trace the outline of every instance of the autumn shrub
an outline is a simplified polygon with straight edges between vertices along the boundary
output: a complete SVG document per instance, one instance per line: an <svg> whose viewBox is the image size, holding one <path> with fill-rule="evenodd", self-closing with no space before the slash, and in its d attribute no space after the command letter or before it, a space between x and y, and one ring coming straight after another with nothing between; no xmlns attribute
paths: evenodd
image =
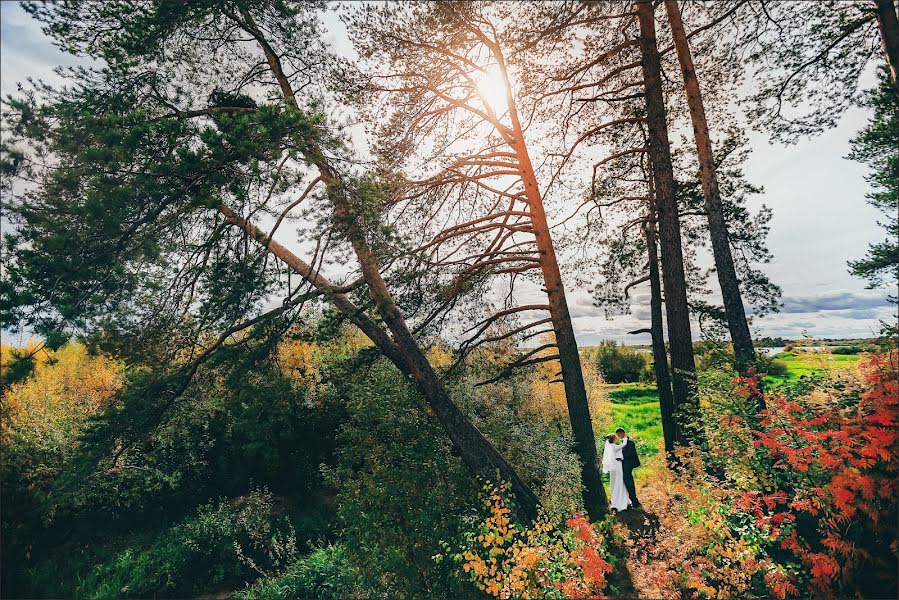
<svg viewBox="0 0 899 600"><path fill-rule="evenodd" d="M0 534L3 540L2 588L6 592L21 588L28 583L24 572L32 557L41 554L42 545L54 534L46 528L53 515L47 508L48 499L61 494L57 481L80 450L80 435L90 418L110 405L122 384L122 365L106 357L91 355L83 345L72 343L55 350L32 348L26 349L33 360L28 376L13 383L2 393L2 422L0 426L0 448L2 452L0 497L3 509L0 513ZM4 371L16 350L5 345L2 349Z"/></svg>
<svg viewBox="0 0 899 600"><path fill-rule="evenodd" d="M557 362L547 361L532 365L526 369L521 369L511 377L485 387L472 390L482 396L488 395L503 398L513 397L511 404L522 403L516 409L519 414L526 415L531 421L538 419L554 426L571 427L564 387L559 383ZM597 418L610 414L609 405L606 401L603 386L604 381L596 362L590 358L590 350L584 352L586 360L581 361L583 376L589 409L592 417ZM554 339L548 335L540 339L542 343L552 343ZM552 354L551 349L546 349L545 354ZM469 384L477 381L470 377ZM510 358L505 358L505 363L509 362ZM474 370L468 365L468 371ZM510 405L509 401L502 404Z"/></svg>
<svg viewBox="0 0 899 600"><path fill-rule="evenodd" d="M512 522L503 489L487 484L484 489L486 515L473 531L466 533L463 544L456 549L446 544L446 553L437 555L434 560L441 562L448 559L459 565L467 578L481 591L492 597L503 598L579 598L596 596L606 588L606 577L612 570L613 559L607 550L604 536L601 532L607 524L593 525L579 512L566 521L563 527L543 515L527 528Z"/></svg>
<svg viewBox="0 0 899 600"><path fill-rule="evenodd" d="M342 417L340 410L326 404L309 403L309 393L304 384L282 375L278 368L265 359L246 364L235 358L199 371L188 388L161 420L142 408L157 401L155 395L147 399L145 389L153 375L132 368L120 397L122 406L99 417L94 426L85 432L83 450L61 480L60 503L65 499L83 522L95 523L113 511L115 521L101 526L117 525L122 531L149 526L165 525L192 512L197 506L217 497L239 497L262 485L276 494L306 501L322 486L319 465L332 459L335 431ZM113 450L121 430L135 433L122 453ZM147 419L145 429L134 432ZM80 484L89 478L90 486Z"/></svg>
<svg viewBox="0 0 899 600"><path fill-rule="evenodd" d="M199 510L213 499L252 497L253 490L263 486L313 517L322 480L319 466L331 460L336 426L342 416L332 405L309 403L306 382L285 376L270 360L250 360L246 355L218 357L201 370L164 419L149 419L156 398L143 393L149 375L144 367L127 367L105 357L91 355L83 345L73 343L40 355L30 377L11 386L4 395L2 515L4 596L69 595L74 582L106 564L102 581L143 579L112 568L115 563L165 572L164 565L179 565L184 544L161 542L172 528L186 519L202 519ZM328 518L306 518L296 532L301 545L326 533ZM233 544L224 536L219 538L228 557L233 553ZM124 433L138 432L125 448L121 446ZM217 551L210 545L204 556Z"/></svg>
<svg viewBox="0 0 899 600"><path fill-rule="evenodd" d="M392 366L383 361L366 364L351 361L343 365L333 364L326 375L328 402L340 402L348 416L338 437L337 465L325 469L326 478L336 492L335 504L338 521L338 540L358 576L358 592L407 597L431 596L457 597L474 593L450 563L435 563L431 558L442 550L441 542L460 541L479 513L477 482L455 453L448 438L415 388ZM561 424L543 422L528 410L534 392L527 377L481 388L471 386L471 373L464 370L447 378L447 387L458 405L511 463L528 485L539 495L548 513L555 518L572 514L581 508L580 467L571 449L570 437Z"/></svg>
<svg viewBox="0 0 899 600"><path fill-rule="evenodd" d="M899 473L899 428L896 354L870 357L857 374L761 393L756 376L735 379L721 372L706 375L699 385L709 446L706 453L695 449L681 453L679 473L664 473L646 492L655 504L662 526L655 539L634 544L634 552L648 559L639 576L667 597L786 597L790 595L892 597L896 594L897 552L897 477ZM757 397L765 397L766 411L754 411Z"/></svg>

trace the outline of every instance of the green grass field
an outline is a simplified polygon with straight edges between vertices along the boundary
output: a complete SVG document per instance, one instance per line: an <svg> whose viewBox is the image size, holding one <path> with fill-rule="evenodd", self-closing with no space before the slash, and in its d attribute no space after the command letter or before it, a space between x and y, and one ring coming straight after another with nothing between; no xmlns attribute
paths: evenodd
<svg viewBox="0 0 899 600"><path fill-rule="evenodd" d="M657 391L654 385L636 384L616 384L606 386L607 396L612 405L612 417L611 428L623 427L635 441L643 465L649 465L653 458L659 455L659 449L662 438L662 432ZM635 479L638 484L652 475L652 467L635 470Z"/></svg>
<svg viewBox="0 0 899 600"><path fill-rule="evenodd" d="M775 364L782 365L785 371L784 375L777 375L771 374L766 377L767 382L775 385L788 381L811 376L817 373L825 373L845 369L854 368L863 355L859 354L834 354L824 351L814 351L794 350L789 352L781 352L773 357Z"/></svg>

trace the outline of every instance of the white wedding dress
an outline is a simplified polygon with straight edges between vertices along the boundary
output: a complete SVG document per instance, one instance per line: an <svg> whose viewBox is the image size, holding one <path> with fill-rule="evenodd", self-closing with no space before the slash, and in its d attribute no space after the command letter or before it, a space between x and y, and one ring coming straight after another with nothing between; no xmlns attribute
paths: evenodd
<svg viewBox="0 0 899 600"><path fill-rule="evenodd" d="M612 444L606 441L602 461L603 471L609 474L610 478L611 498L610 506L614 509L620 511L626 510L631 503L627 490L624 485L623 480L623 465L622 461L617 459L622 458L622 451L626 443L623 441L618 444Z"/></svg>

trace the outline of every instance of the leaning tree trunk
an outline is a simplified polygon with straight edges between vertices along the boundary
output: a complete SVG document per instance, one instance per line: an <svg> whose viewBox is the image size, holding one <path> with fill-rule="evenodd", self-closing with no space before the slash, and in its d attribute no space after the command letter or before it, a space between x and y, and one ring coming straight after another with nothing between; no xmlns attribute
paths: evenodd
<svg viewBox="0 0 899 600"><path fill-rule="evenodd" d="M391 333L393 340L385 344L386 334L369 336L379 349L405 374L413 379L464 462L474 474L486 480L494 480L498 477L510 484L516 503L516 516L524 522L536 519L539 506L538 499L509 464L452 401L445 387L416 342L382 277L375 256L350 208L346 185L314 142L303 140L304 157L317 169L322 180L328 188L336 219L358 258L364 279L381 317ZM297 108L294 92L283 70L279 57L246 9L240 8L239 13L241 18L233 17L242 28L255 38L265 55L266 60L288 106ZM354 309L348 298L335 298L335 305L342 313L356 316L355 321L358 325L359 311ZM319 286L324 278L316 279L310 270L306 276L313 285ZM278 249L270 242L265 242L269 250ZM287 248L280 247L283 254Z"/></svg>
<svg viewBox="0 0 899 600"><path fill-rule="evenodd" d="M270 253L281 261L297 274L312 284L316 289L325 291L336 308L361 330L389 360L395 364L406 376L412 376L399 349L386 332L351 301L351 299L336 286L310 265L273 239L251 222L238 215L229 207L221 204L217 209L225 218L226 222L243 230L248 236L261 245Z"/></svg>
<svg viewBox="0 0 899 600"><path fill-rule="evenodd" d="M465 463L476 475L487 480L495 480L497 475L510 484L516 500L516 516L523 521L535 520L539 504L536 497L514 470L450 399L443 385L410 334L378 271L372 276L372 254L364 242L359 245L367 263L363 268L366 282L372 281L374 285L370 287L382 317L398 341L394 342L381 327L366 316L345 294L308 264L277 242L270 238L253 224L237 215L228 207L220 206L219 210L229 223L242 229L252 238L318 289L328 291L336 308L362 330L382 353L408 377L414 380ZM338 201L335 206L344 207L337 211L346 219L345 203ZM356 229L350 220L349 230Z"/></svg>
<svg viewBox="0 0 899 600"><path fill-rule="evenodd" d="M876 13L881 36L883 51L891 73L895 91L899 96L899 16L897 16L897 7L894 0L874 0L876 7Z"/></svg>
<svg viewBox="0 0 899 600"><path fill-rule="evenodd" d="M520 516L530 520L535 520L539 504L537 498L500 454L458 408L451 400L442 382L419 347L383 279L374 254L349 207L346 192L339 179L329 186L337 220L350 242L361 265L362 273L380 316L390 331L414 380L448 434L466 464L479 476L492 481L498 476L510 484Z"/></svg>
<svg viewBox="0 0 899 600"><path fill-rule="evenodd" d="M755 353L742 299L729 239L729 234L723 210L708 125L700 89L687 37L685 33L677 0L664 0L677 53L682 70L686 96L693 127L698 156L704 201L716 269L738 369L744 374L755 359Z"/></svg>
<svg viewBox="0 0 899 600"><path fill-rule="evenodd" d="M691 388L694 380L695 369L682 247L678 207L674 192L674 180L662 87L660 61L655 32L654 9L651 0L639 0L636 5L640 28L639 42L644 83L650 158L658 218L660 250L673 383L673 396L677 414L697 405ZM680 426L677 443L690 443L690 435Z"/></svg>
<svg viewBox="0 0 899 600"><path fill-rule="evenodd" d="M665 451L668 457L674 449L676 441L681 437L676 416L667 356L664 339L662 296L656 240L655 209L651 190L650 195L650 210L644 229L647 248L649 267L651 324L650 328L653 358L653 366L660 403L660 411Z"/></svg>

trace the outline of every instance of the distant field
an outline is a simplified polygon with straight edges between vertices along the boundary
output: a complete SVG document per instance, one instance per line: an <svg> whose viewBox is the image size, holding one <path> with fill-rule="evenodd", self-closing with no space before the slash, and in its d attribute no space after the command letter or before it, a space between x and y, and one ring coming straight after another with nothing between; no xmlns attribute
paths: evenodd
<svg viewBox="0 0 899 600"><path fill-rule="evenodd" d="M654 457L658 456L662 435L658 396L655 386L642 384L619 384L607 386L607 396L612 404L612 429L621 425L637 443L641 462L645 465ZM634 472L638 484L652 475L652 469L641 468Z"/></svg>
<svg viewBox="0 0 899 600"><path fill-rule="evenodd" d="M765 379L770 383L775 384L810 376L816 373L824 373L854 367L865 354L833 354L829 352L794 350L789 352L781 352L773 357L775 363L779 363L785 367L786 371L784 375L770 375Z"/></svg>

